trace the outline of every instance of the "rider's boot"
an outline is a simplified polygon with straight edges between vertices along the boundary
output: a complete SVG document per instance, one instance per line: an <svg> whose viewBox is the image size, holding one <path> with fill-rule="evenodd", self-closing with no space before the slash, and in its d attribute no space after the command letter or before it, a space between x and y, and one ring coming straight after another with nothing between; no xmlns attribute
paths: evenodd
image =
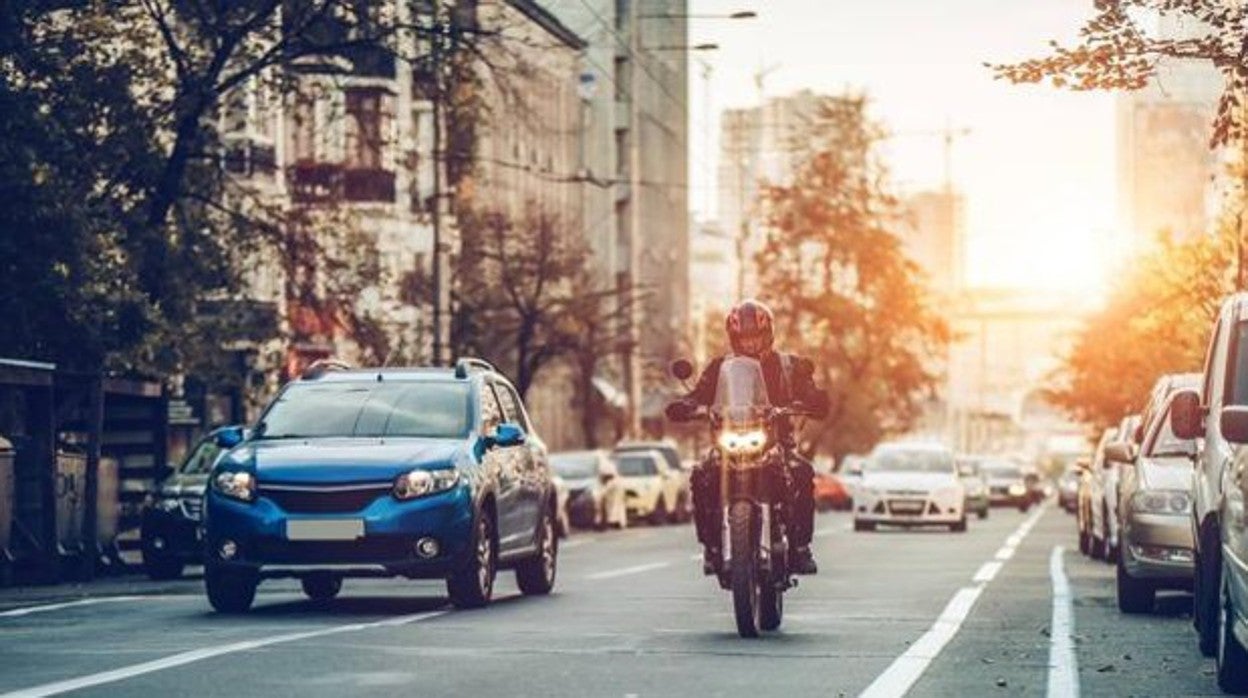
<svg viewBox="0 0 1248 698"><path fill-rule="evenodd" d="M801 546L792 548L789 555L789 567L791 572L798 575L810 575L817 574L818 569L809 546Z"/></svg>
<svg viewBox="0 0 1248 698"><path fill-rule="evenodd" d="M703 575L710 576L717 574L722 563L722 556L719 549L711 546L704 546L703 565Z"/></svg>

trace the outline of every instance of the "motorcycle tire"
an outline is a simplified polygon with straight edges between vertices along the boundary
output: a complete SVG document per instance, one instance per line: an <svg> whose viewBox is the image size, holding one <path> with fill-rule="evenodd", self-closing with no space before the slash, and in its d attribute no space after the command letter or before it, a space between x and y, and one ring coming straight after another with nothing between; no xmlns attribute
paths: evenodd
<svg viewBox="0 0 1248 698"><path fill-rule="evenodd" d="M755 510L750 502L740 501L732 503L729 513L729 531L732 556L730 574L735 619L739 635L744 638L757 638L762 624L761 613L760 583L757 564L757 536L755 532Z"/></svg>

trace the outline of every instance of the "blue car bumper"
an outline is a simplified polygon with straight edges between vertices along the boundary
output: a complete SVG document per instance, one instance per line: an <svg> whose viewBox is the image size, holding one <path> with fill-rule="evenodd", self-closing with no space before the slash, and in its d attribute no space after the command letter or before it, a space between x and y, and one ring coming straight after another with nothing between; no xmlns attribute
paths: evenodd
<svg viewBox="0 0 1248 698"><path fill-rule="evenodd" d="M416 578L445 577L471 550L474 509L470 487L463 485L449 491L410 501L400 501L385 493L357 512L317 514L287 512L262 493L254 502L240 502L211 491L206 497L205 516L206 557L209 564L255 569L263 577L296 576L321 569L336 571L345 576L375 576L398 575ZM290 540L287 535L288 521L362 520L364 535L353 540ZM437 540L438 554L426 558L417 552L417 541L427 538ZM233 542L233 554L226 559L221 550L227 542Z"/></svg>

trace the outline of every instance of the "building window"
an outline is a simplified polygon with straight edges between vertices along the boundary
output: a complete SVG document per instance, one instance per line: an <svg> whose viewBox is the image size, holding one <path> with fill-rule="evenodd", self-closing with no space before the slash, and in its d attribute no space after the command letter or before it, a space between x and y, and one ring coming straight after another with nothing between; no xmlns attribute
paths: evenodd
<svg viewBox="0 0 1248 698"><path fill-rule="evenodd" d="M298 162L311 162L316 160L316 143L317 139L316 124L316 99L311 95L303 93L296 96L292 115L293 119L292 136L293 144L293 161Z"/></svg>
<svg viewBox="0 0 1248 698"><path fill-rule="evenodd" d="M627 57L617 56L614 60L614 99L617 101L624 101L628 99L629 71L629 63Z"/></svg>
<svg viewBox="0 0 1248 698"><path fill-rule="evenodd" d="M346 105L347 119L346 140L347 152L346 163L348 167L359 169L384 169L383 162L385 147L388 143L393 122L393 96L383 89L351 89L346 91Z"/></svg>

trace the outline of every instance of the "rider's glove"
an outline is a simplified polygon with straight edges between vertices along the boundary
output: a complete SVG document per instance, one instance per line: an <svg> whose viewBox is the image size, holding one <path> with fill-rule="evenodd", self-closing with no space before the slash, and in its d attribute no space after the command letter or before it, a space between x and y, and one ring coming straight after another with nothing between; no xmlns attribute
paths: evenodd
<svg viewBox="0 0 1248 698"><path fill-rule="evenodd" d="M668 404L665 410L666 417L671 421L677 422L690 420L695 414L697 410L697 405L689 400L678 400Z"/></svg>

